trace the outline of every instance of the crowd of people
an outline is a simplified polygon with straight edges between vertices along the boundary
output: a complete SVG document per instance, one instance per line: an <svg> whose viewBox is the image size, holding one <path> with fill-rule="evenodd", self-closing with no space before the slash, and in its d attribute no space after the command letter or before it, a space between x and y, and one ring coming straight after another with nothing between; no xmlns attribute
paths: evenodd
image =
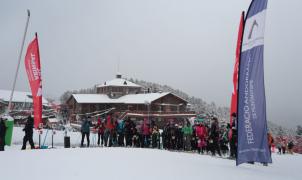
<svg viewBox="0 0 302 180"><path fill-rule="evenodd" d="M98 117L97 121L93 120L90 116L85 116L82 121L81 128L82 137L80 146L84 148L84 142L86 137L86 147L90 147L90 133L92 132L97 137L96 146L115 147L128 147L155 148L176 151L183 151L196 152L202 154L210 154L214 156L217 154L220 156L227 156L232 159L235 159L237 154L237 133L236 114L232 113L232 124L227 124L226 126L220 125L217 118L213 117L210 122L198 122L192 123L187 119L177 124L170 121L159 130L159 126L154 122L145 117L141 123L134 122L129 117L125 120L117 119L112 113L103 118ZM283 154L287 151L292 155L294 145L292 141L286 143L283 141L275 141L271 133L268 133L268 143L270 151L276 145L279 154ZM31 149L35 148L33 140L33 118L29 115L23 130L25 133L23 140L22 150L26 149L27 142L29 142ZM0 151L4 151L6 127L3 119L0 119Z"/></svg>
<svg viewBox="0 0 302 180"><path fill-rule="evenodd" d="M129 118L125 120L116 119L111 113L105 118L98 118L96 123L92 123L92 119L88 116L83 119L81 127L82 138L81 141L81 147L84 147L84 142L86 138L86 147L90 147L90 132L97 134L97 145L100 146L113 147L111 146L128 147L155 148L170 150L197 152L201 154L207 154L223 156L229 155L231 159L236 157L237 142L236 141L237 137L236 120L233 121L232 125L220 126L217 118L213 117L210 123L202 122L196 122L192 124L189 120L185 120L179 124L175 123L169 122L160 130L154 121L150 121L146 118L140 123L137 124ZM236 119L235 113L232 118Z"/></svg>
<svg viewBox="0 0 302 180"><path fill-rule="evenodd" d="M159 144L159 128L154 124L147 123L147 119L144 119L144 123L139 127L129 118L125 120L120 120L116 119L110 114L104 119L98 118L97 123L93 124L91 118L89 116L83 120L81 127L82 138L81 143L81 147L84 147L84 141L86 136L87 145L85 146L90 147L90 132L97 134L97 146L104 146L109 147L113 146L140 147L152 147L156 148Z"/></svg>
<svg viewBox="0 0 302 180"><path fill-rule="evenodd" d="M161 132L154 121L149 121L146 117L142 122L137 124L129 118L123 120L115 119L113 115L109 114L105 119L98 118L97 123L92 123L91 117L85 117L82 124L81 129L82 134L81 147L84 147L84 141L86 136L88 148L90 145L90 132L97 134L97 146L116 147L131 147L152 148L156 148L177 151L183 151L196 152L202 154L210 154L214 156L217 154L220 156L228 157L232 159L235 159L237 155L237 133L236 114L232 113L232 124L227 124L226 126L220 125L217 118L213 117L210 122L196 122L192 124L189 120L185 120L179 124L170 122L163 126ZM272 134L268 132L268 144L270 151L275 143ZM286 148L290 154L292 153L293 145L292 140ZM283 147L284 151L285 154L285 151L284 145ZM277 147L280 149L278 144Z"/></svg>
<svg viewBox="0 0 302 180"><path fill-rule="evenodd" d="M276 142L276 146L278 150L278 154L285 154L287 151L289 154L293 154L294 142L290 140L287 144L286 140L280 140Z"/></svg>

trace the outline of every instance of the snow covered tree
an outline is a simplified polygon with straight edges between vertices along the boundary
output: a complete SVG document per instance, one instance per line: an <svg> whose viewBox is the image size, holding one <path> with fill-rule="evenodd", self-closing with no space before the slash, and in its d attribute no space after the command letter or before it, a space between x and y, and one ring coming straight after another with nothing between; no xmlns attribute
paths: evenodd
<svg viewBox="0 0 302 180"><path fill-rule="evenodd" d="M296 131L297 135L301 136L302 134L302 126L300 124L299 126L298 124L297 129Z"/></svg>

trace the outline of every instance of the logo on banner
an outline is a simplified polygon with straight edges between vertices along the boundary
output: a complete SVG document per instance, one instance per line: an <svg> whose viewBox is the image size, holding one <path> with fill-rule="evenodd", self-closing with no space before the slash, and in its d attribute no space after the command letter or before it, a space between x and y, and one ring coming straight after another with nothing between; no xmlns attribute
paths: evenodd
<svg viewBox="0 0 302 180"><path fill-rule="evenodd" d="M256 20L254 20L253 24L250 31L248 38L250 40L252 38L252 34L255 27L258 27L258 24Z"/></svg>
<svg viewBox="0 0 302 180"><path fill-rule="evenodd" d="M40 71L37 66L36 61L35 54L31 53L31 64L33 75L33 77L34 75L33 80L39 80L40 76Z"/></svg>

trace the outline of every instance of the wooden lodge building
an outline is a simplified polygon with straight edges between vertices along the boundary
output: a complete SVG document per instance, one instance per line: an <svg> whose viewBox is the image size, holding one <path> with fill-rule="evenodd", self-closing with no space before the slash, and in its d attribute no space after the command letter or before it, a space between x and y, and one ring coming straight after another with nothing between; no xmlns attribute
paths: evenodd
<svg viewBox="0 0 302 180"><path fill-rule="evenodd" d="M14 118L14 123L17 124L25 124L25 123L27 119L28 115L32 114L33 110L33 104L32 93L30 92L14 91L14 95L12 99L12 109L9 115ZM55 111L52 109L48 101L48 100L43 97L42 98L42 121L45 126L51 122L51 124L59 124L59 123L58 119L55 123L54 118L56 115ZM11 93L11 90L4 90L0 89L0 115L3 114L8 107L9 102Z"/></svg>
<svg viewBox="0 0 302 180"><path fill-rule="evenodd" d="M31 92L14 91L14 95L12 99L12 109L17 111L20 110L28 110L32 109L33 105L33 101ZM0 89L0 113L5 111L9 103L11 92L11 90L6 90ZM42 101L43 109L47 109L48 107L48 100L43 97L42 96Z"/></svg>
<svg viewBox="0 0 302 180"><path fill-rule="evenodd" d="M102 84L97 86L97 94L72 94L70 98L67 100L67 104L69 111L69 117L72 122L79 120L78 115L89 115L97 117L99 112L105 111L109 109L113 109L113 112L116 116L116 118L123 119L129 117L133 120L142 120L143 118L147 118L164 123L171 119L178 121L188 118L196 116L195 112L191 111L188 107L188 102L175 94L168 92L149 93L145 93L143 87L127 80L123 79L121 75L117 75L115 79L107 81Z"/></svg>

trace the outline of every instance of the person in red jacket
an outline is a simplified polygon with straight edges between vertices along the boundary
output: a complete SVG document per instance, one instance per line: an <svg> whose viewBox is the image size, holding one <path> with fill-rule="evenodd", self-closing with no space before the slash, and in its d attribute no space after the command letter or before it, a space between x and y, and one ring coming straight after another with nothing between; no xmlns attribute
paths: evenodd
<svg viewBox="0 0 302 180"><path fill-rule="evenodd" d="M113 141L115 141L116 134L115 129L116 125L115 120L113 117L113 114L109 114L107 117L106 121L105 122L105 130L104 134L105 146L108 146L109 145L109 147L112 146ZM108 142L109 139L109 143Z"/></svg>
<svg viewBox="0 0 302 180"><path fill-rule="evenodd" d="M144 119L143 123L141 127L142 137L142 143L141 141L142 147L149 147L150 145L150 126L147 118L144 118Z"/></svg>
<svg viewBox="0 0 302 180"><path fill-rule="evenodd" d="M206 146L206 142L205 138L206 134L206 130L202 123L200 123L196 128L196 135L198 139L198 153L204 153L205 148Z"/></svg>
<svg viewBox="0 0 302 180"><path fill-rule="evenodd" d="M100 145L100 143L102 147L104 143L104 133L105 129L104 124L99 116L98 121L96 127L96 128L98 132L98 139L97 143L99 147Z"/></svg>
<svg viewBox="0 0 302 180"><path fill-rule="evenodd" d="M110 138L111 131L113 128L113 124L111 116L111 114L108 114L106 119L104 123L105 128L104 135L104 139L105 143L104 141L104 146L108 146L108 139L110 142ZM109 145L110 143L109 141Z"/></svg>

